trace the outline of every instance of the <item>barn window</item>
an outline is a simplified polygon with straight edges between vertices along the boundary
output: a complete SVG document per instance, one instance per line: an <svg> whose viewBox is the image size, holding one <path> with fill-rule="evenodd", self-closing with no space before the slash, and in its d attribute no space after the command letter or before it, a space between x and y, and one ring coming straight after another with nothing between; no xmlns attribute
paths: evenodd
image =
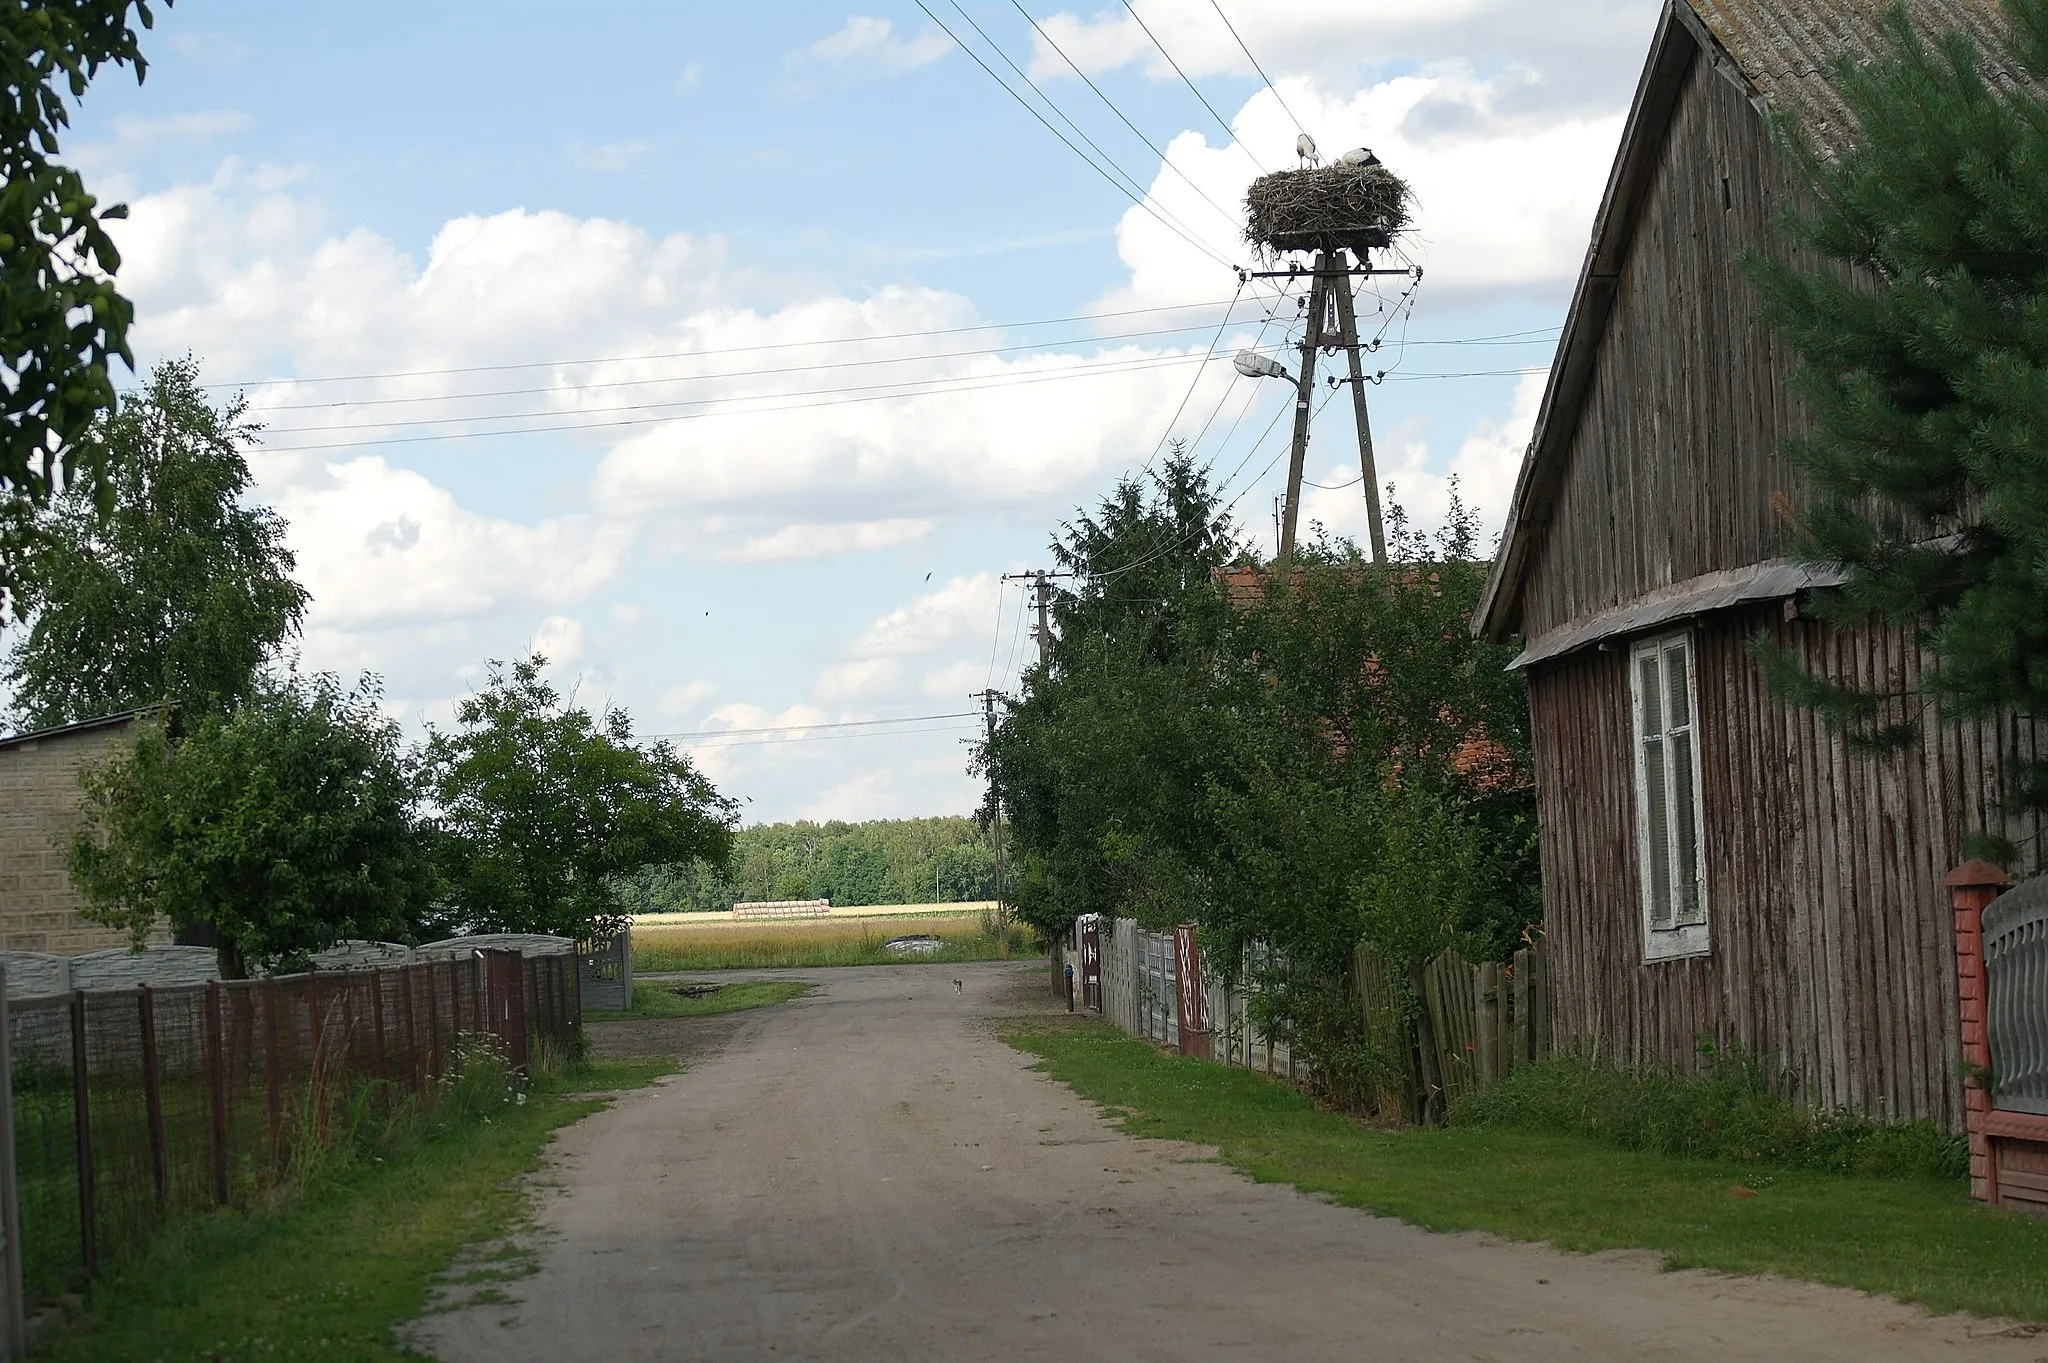
<svg viewBox="0 0 2048 1363"><path fill-rule="evenodd" d="M1641 641L1630 650L1635 723L1638 849L1641 872L1645 960L1704 954L1709 948L1701 848L1700 764L1690 635L1679 633Z"/></svg>

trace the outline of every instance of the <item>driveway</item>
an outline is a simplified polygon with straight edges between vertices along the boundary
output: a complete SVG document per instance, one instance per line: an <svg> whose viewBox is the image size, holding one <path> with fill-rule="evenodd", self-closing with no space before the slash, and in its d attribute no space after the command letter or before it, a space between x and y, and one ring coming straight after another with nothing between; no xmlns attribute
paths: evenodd
<svg viewBox="0 0 2048 1363"><path fill-rule="evenodd" d="M740 1016L674 1024L670 1038L693 1052L688 1070L562 1133L543 1181L539 1273L505 1287L514 1301L429 1316L415 1338L445 1363L556 1363L560 1360L1163 1360L1781 1360L2048 1359L2048 1339L1821 1286L1658 1270L1652 1254L1574 1255L1472 1235L1438 1235L1237 1176L1189 1145L1119 1136L1085 1103L995 1039L988 1019L1049 1010L1042 967L992 963L743 973L815 982L810 998Z"/></svg>

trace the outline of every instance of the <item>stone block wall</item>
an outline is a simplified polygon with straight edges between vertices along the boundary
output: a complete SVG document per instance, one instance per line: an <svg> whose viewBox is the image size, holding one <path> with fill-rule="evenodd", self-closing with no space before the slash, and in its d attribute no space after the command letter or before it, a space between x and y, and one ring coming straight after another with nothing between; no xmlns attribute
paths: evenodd
<svg viewBox="0 0 2048 1363"><path fill-rule="evenodd" d="M127 945L125 934L89 923L80 916L81 899L71 885L66 868L66 846L79 821L79 773L82 767L133 739L134 718L126 717L106 723L82 725L0 742L0 950L40 952L67 956ZM159 937L168 942L168 928Z"/></svg>

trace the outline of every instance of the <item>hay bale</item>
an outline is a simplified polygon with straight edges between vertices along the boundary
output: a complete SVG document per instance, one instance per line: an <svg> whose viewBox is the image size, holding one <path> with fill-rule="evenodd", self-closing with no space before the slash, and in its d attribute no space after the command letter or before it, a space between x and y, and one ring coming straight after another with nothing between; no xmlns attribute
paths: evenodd
<svg viewBox="0 0 2048 1363"><path fill-rule="evenodd" d="M1254 180L1246 194L1247 241L1273 253L1347 248L1356 252L1385 247L1408 223L1409 189L1405 182L1381 165L1339 164L1271 173Z"/></svg>

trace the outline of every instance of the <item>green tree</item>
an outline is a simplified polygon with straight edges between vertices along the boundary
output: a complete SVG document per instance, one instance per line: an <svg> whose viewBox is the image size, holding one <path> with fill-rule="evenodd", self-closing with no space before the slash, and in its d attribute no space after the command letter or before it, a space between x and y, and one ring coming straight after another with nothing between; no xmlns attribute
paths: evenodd
<svg viewBox="0 0 2048 1363"><path fill-rule="evenodd" d="M209 925L215 933L223 976L241 979L252 966L286 967L343 938L399 936L415 909L426 867L414 809L414 786L396 725L380 714L374 682L345 692L333 676L267 680L233 713L200 713L179 733L160 720L146 723L130 750L82 775L85 823L70 851L71 876L86 901L86 917L129 932L139 944L161 923Z"/></svg>
<svg viewBox="0 0 2048 1363"><path fill-rule="evenodd" d="M628 715L615 709L596 716L564 699L542 676L547 659L537 654L509 666L492 661L487 685L458 705L456 730L431 732L425 751L427 787L435 804L440 889L458 925L469 930L549 933L580 938L607 935L626 927L634 906L624 880L652 866L700 861L722 868L730 854L735 806L666 742L637 746Z"/></svg>
<svg viewBox="0 0 2048 1363"><path fill-rule="evenodd" d="M1889 695L1806 673L1798 659L1760 639L1752 647L1781 693L1816 707L1860 743L1883 749L1912 739L1931 704L1936 715L2048 714L2048 170L2048 2L2007 0L2007 55L2018 80L1988 80L1976 45L1959 34L1930 39L1896 9L1885 21L1889 40L1875 61L1838 60L1830 74L1850 113L1854 140L1824 147L1792 123L1783 142L1814 185L1813 207L1784 216L1790 251L1748 262L1773 326L1795 356L1794 384L1812 423L1786 446L1808 489L1788 518L1793 551L1806 562L1846 568L1846 585L1813 598L1814 613L1848 626L1878 620L1914 628L1929 660L1916 696ZM2017 799L2048 807L2048 758L2019 772Z"/></svg>
<svg viewBox="0 0 2048 1363"><path fill-rule="evenodd" d="M22 728L40 728L158 702L179 702L199 712L230 707L255 690L261 669L299 629L308 595L293 578L295 558L284 543L285 523L274 511L245 503L252 479L243 450L255 436L239 397L216 409L199 388L196 364L186 358L157 365L146 387L97 424L88 440L105 451L113 500L104 508L79 484L62 493L39 519L34 549L24 567L18 597L29 618L0 665Z"/></svg>
<svg viewBox="0 0 2048 1363"><path fill-rule="evenodd" d="M133 307L113 288L120 257L103 223L126 215L123 205L99 206L76 171L53 160L70 117L65 99L80 97L104 65L132 65L139 83L147 72L130 15L146 29L153 22L150 6L133 0L12 0L0 8L0 69L6 93L0 99L0 331L0 368L9 378L0 388L0 614L7 610L36 510L67 484L95 487L103 474L102 450L76 444L97 415L115 402L108 361L115 356L132 363L126 337Z"/></svg>
<svg viewBox="0 0 2048 1363"><path fill-rule="evenodd" d="M1388 565L1318 533L1283 574L1247 561L1202 474L1177 457L1144 488L1130 483L1065 528L1056 551L1077 576L1055 605L1056 640L980 756L1005 802L1024 872L1016 892L1021 914L1045 937L1062 934L1080 912L1133 917L1156 929L1193 919L1225 975L1235 973L1252 943L1270 950L1250 981L1261 1028L1300 1047L1322 1080L1347 1098L1388 1090L1401 1061L1384 1035L1369 1036L1351 994L1355 949L1369 942L1403 982L1412 967L1453 946L1478 960L1502 955L1541 914L1526 701L1510 648L1475 639L1468 620L1486 579L1474 517L1454 498L1445 529L1423 536L1391 508Z"/></svg>

